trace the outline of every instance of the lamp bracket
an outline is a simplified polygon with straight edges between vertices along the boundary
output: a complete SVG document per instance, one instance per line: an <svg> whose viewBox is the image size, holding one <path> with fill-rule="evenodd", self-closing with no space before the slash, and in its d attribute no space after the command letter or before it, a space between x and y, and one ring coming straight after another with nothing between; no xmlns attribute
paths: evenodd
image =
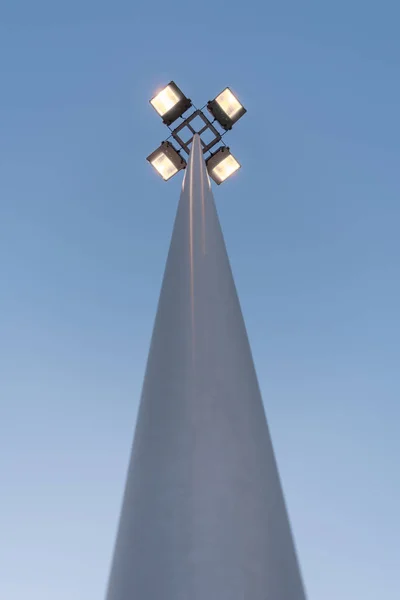
<svg viewBox="0 0 400 600"><path fill-rule="evenodd" d="M175 129L171 129L171 136L177 143L184 152L188 155L190 154L190 146L196 133L200 136L204 154L211 150L215 145L222 141L222 137L227 132L220 132L203 111L203 109L196 109L188 116L186 118L182 117L182 122ZM196 129L193 122L198 117L203 121L203 125L200 129ZM201 137L205 132L211 132L213 136L211 141L207 141ZM191 135L188 140L183 140L183 133L187 127Z"/></svg>

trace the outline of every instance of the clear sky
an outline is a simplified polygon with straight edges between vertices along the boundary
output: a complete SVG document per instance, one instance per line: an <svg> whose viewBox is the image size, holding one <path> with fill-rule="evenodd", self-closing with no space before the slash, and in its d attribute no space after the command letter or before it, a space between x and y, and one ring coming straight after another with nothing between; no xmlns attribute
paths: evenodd
<svg viewBox="0 0 400 600"><path fill-rule="evenodd" d="M150 336L182 177L164 185L143 160L167 134L148 100L158 86L174 79L199 106L230 84L249 111L229 136L230 147L244 167L236 177L214 191L253 350L310 600L400 599L399 567L400 563L400 381L400 269L400 118L400 6L397 0L368 0L182 3L87 0L1 0L0 13L0 598L10 600L99 600L104 594Z"/></svg>

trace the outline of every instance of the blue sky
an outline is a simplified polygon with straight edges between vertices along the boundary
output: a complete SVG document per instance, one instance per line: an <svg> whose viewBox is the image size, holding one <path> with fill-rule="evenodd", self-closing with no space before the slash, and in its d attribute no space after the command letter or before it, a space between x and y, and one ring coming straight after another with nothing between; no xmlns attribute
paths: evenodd
<svg viewBox="0 0 400 600"><path fill-rule="evenodd" d="M158 0L135 7L134 2L3 0L0 10L0 313L0 489L0 597L10 600L102 599L107 579L131 441L156 305L181 183L179 176L165 185L143 160L165 137L164 127L147 102L157 87L174 79L199 106L228 85L236 90L249 112L228 137L231 149L244 166L238 176L216 190L215 195L254 354L310 600L399 598L400 474L399 398L400 214L400 50L398 2L361 0L222 3L174 6Z"/></svg>

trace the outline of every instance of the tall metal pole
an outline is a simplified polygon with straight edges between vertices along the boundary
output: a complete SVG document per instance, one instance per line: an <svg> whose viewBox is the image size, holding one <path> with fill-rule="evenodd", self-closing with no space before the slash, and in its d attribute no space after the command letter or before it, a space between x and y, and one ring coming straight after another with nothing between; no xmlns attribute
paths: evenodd
<svg viewBox="0 0 400 600"><path fill-rule="evenodd" d="M273 451L248 339L204 161L200 138L195 135L178 208L154 327L106 600L305 600L304 592Z"/></svg>

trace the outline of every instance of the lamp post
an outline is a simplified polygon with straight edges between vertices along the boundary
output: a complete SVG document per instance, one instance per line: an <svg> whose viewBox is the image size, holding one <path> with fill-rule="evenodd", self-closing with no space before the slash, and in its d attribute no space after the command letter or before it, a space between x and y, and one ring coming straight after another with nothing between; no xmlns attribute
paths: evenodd
<svg viewBox="0 0 400 600"><path fill-rule="evenodd" d="M107 593L106 600L306 600L279 476L244 322L214 201L209 174L220 184L226 172L235 170L224 144L205 162L206 143L196 131L190 142L185 174L160 295L143 387ZM165 180L176 173L182 165L170 152L170 147L163 145L149 159ZM158 106L162 117L174 109L166 92ZM172 163L165 171L161 154ZM174 141L181 134L174 128ZM179 102L183 98L172 88Z"/></svg>

